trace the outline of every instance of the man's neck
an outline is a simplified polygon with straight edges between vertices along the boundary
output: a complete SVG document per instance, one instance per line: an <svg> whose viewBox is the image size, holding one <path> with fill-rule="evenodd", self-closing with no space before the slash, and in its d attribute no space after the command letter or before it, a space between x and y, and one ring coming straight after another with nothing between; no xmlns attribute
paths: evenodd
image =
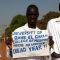
<svg viewBox="0 0 60 60"><path fill-rule="evenodd" d="M34 29L36 28L36 24L35 26L33 26L29 24L28 23L28 27Z"/></svg>

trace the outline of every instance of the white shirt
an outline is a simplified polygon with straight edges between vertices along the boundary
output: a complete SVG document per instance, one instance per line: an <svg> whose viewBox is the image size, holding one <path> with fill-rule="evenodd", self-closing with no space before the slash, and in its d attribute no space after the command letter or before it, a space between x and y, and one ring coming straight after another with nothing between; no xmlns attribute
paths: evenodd
<svg viewBox="0 0 60 60"><path fill-rule="evenodd" d="M29 28L27 23L23 26L18 28L14 31L13 32L17 31L15 32L22 31L35 31L40 30L37 26L34 30L34 28Z"/></svg>
<svg viewBox="0 0 60 60"><path fill-rule="evenodd" d="M49 34L49 35L53 37L54 44L52 50L51 48L51 52L55 52L59 54L60 54L60 16L59 18L51 19L48 23L47 27Z"/></svg>
<svg viewBox="0 0 60 60"><path fill-rule="evenodd" d="M34 29L28 27L28 24L23 25L25 26L20 27L13 31L13 32L24 31L34 31L41 30L37 27ZM29 57L27 58L23 58L20 60L40 60L40 57L36 58L37 57ZM12 35L12 37L13 37L13 36ZM18 58L18 60L19 60L19 59Z"/></svg>

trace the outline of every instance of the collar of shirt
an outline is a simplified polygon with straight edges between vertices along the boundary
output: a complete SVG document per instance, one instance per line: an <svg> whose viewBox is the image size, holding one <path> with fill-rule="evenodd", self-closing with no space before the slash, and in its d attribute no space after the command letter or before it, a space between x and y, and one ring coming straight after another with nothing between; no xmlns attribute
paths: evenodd
<svg viewBox="0 0 60 60"><path fill-rule="evenodd" d="M36 28L35 29L31 28L28 27L28 23L26 23L25 26L26 29L35 30L39 29L36 25Z"/></svg>

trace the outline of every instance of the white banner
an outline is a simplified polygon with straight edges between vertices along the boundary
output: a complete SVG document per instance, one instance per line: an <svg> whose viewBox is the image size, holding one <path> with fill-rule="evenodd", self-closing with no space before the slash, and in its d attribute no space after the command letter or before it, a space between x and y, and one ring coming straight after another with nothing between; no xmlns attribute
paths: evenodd
<svg viewBox="0 0 60 60"><path fill-rule="evenodd" d="M27 57L36 56L45 56L49 55L49 51L48 40L48 34L47 30L42 30L38 31L23 31L17 32L13 32L12 36L13 40L12 47L13 58Z"/></svg>

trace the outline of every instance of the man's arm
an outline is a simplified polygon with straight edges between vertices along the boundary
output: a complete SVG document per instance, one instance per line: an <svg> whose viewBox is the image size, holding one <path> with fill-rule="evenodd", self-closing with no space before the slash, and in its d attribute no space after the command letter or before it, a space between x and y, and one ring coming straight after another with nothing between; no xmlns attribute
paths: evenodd
<svg viewBox="0 0 60 60"><path fill-rule="evenodd" d="M60 54L58 54L54 52L50 55L55 58L60 58Z"/></svg>

